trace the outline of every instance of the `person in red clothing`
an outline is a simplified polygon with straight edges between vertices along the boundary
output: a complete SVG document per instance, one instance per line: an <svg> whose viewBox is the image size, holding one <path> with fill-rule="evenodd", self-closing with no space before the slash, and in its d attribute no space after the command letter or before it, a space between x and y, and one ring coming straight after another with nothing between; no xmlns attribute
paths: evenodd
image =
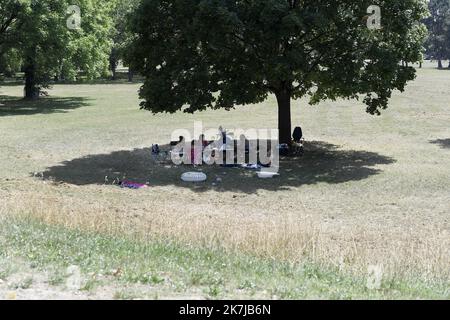
<svg viewBox="0 0 450 320"><path fill-rule="evenodd" d="M201 165L203 162L203 152L204 146L202 138L203 135L201 135L198 141L193 140L191 144L191 164L196 165Z"/></svg>
<svg viewBox="0 0 450 320"><path fill-rule="evenodd" d="M205 139L205 135L203 134L201 134L199 139L201 144L203 147L203 148L207 147L210 143Z"/></svg>

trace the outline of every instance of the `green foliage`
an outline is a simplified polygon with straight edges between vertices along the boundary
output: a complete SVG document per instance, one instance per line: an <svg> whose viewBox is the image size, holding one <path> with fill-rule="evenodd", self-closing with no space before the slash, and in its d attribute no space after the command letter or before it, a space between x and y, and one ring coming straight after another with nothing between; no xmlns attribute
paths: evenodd
<svg viewBox="0 0 450 320"><path fill-rule="evenodd" d="M111 44L109 38L110 30L112 26L112 20L110 16L111 5L99 0L41 0L37 1L27 0L0 0L2 11L10 10L9 15L15 15L17 21L10 27L8 41L4 41L4 49L7 60L15 53L19 52L26 72L32 74L33 86L44 87L53 77L60 77L71 80L75 78L80 70L89 80L108 73L108 55ZM70 5L78 5L81 10L81 27L78 31L68 28L67 21L70 16L68 10ZM4 5L4 3L20 3L20 6ZM15 14L13 9L21 12Z"/></svg>
<svg viewBox="0 0 450 320"><path fill-rule="evenodd" d="M16 49L12 49L7 53L9 54L3 53L3 55L0 51L0 74L3 74L9 77L13 76L16 72L20 71L20 70L22 63L22 58L20 53L21 52Z"/></svg>
<svg viewBox="0 0 450 320"><path fill-rule="evenodd" d="M2 48L9 39L12 31L17 22L22 16L25 7L26 1L12 0L0 0L0 54Z"/></svg>
<svg viewBox="0 0 450 320"><path fill-rule="evenodd" d="M439 60L450 59L450 0L431 0L429 3L429 8L431 16L425 21L430 33L427 42L427 47L430 58Z"/></svg>
<svg viewBox="0 0 450 320"><path fill-rule="evenodd" d="M138 5L140 0L115 0L113 6L112 15L114 23L114 27L112 29L112 34L111 36L113 45L112 46L110 55L109 59L110 63L110 68L114 73L120 60L124 60L126 53L128 42L131 37L130 31L127 27L127 21L130 14L136 9Z"/></svg>
<svg viewBox="0 0 450 320"><path fill-rule="evenodd" d="M369 30L366 25L368 7L375 2L364 0L336 0L331 6L328 0L305 1L297 0L253 0L249 1L213 0L144 0L135 12L130 25L135 36L129 57L134 69L145 75L146 80L140 92L142 108L157 112L175 112L181 109L190 113L208 108L221 108L230 109L234 106L262 102L271 93L297 98L309 96L311 105L325 99L354 98L364 95L368 113L379 114L381 109L386 109L393 90L404 90L405 84L415 78L415 69L401 66L399 61L416 62L421 59L422 46L426 33L425 27L419 23L426 15L426 3L421 0L404 0L376 1L382 9L382 30Z"/></svg>

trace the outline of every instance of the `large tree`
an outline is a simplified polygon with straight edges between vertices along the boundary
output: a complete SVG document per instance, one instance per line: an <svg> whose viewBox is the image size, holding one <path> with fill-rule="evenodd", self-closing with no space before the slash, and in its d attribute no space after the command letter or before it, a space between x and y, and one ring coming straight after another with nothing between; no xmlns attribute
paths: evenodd
<svg viewBox="0 0 450 320"><path fill-rule="evenodd" d="M422 44L427 32L421 22L427 11L425 2L421 0L392 0L386 1L358 0L143 0L130 24L135 36L130 57L133 66L147 78L140 91L142 108L157 112L175 112L182 109L186 112L193 112L210 108L221 108L230 109L234 106L262 102L272 92L278 100L280 140L283 144L291 142L291 100L309 96L311 103L317 103L323 99L358 98L363 94L368 113L377 114L386 107L394 89L404 90L406 82L415 78L414 68L401 66L399 61L416 62L421 59ZM381 8L381 29L375 30L367 28L368 7L377 3Z"/></svg>
<svg viewBox="0 0 450 320"><path fill-rule="evenodd" d="M11 8L8 12L11 16L11 9L18 7L11 4L20 5L21 13L14 25L10 27L10 39L6 45L6 54L20 53L25 73L25 97L31 99L38 98L42 87L46 87L51 79L61 76L74 79L80 71L88 78L94 78L107 73L108 67L108 55L111 45L109 36L112 23L110 13L111 5L100 0L13 0L0 0L11 3L9 7L5 6L5 11ZM81 24L71 28L71 21L74 17L69 9L73 4L81 8Z"/></svg>
<svg viewBox="0 0 450 320"><path fill-rule="evenodd" d="M429 3L430 17L425 21L429 31L429 36L427 42L427 51L430 57L438 61L438 68L442 70L443 66L442 61L446 59L450 59L450 0L430 0Z"/></svg>

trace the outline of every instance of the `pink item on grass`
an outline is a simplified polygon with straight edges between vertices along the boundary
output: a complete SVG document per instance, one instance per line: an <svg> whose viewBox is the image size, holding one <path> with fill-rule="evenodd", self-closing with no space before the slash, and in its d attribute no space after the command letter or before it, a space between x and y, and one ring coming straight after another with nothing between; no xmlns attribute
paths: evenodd
<svg viewBox="0 0 450 320"><path fill-rule="evenodd" d="M146 188L149 187L145 184L137 183L129 181L123 181L120 183L120 187L124 188L137 189Z"/></svg>

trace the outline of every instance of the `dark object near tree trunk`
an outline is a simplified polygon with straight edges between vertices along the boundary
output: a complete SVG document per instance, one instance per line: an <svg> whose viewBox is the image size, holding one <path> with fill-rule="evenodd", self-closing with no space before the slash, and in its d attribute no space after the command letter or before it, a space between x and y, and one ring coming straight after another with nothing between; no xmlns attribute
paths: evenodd
<svg viewBox="0 0 450 320"><path fill-rule="evenodd" d="M110 60L110 68L112 75L112 80L114 80L114 82L117 78L117 65L116 61Z"/></svg>
<svg viewBox="0 0 450 320"><path fill-rule="evenodd" d="M301 139L302 139L303 135L301 127L296 127L294 130L293 134L293 138L294 142L299 143L300 143Z"/></svg>
<svg viewBox="0 0 450 320"><path fill-rule="evenodd" d="M442 61L440 58L438 61L438 69L443 69L443 66Z"/></svg>
<svg viewBox="0 0 450 320"><path fill-rule="evenodd" d="M113 66L111 71L112 73L112 80L115 81L117 79L116 74L116 68L114 67Z"/></svg>
<svg viewBox="0 0 450 320"><path fill-rule="evenodd" d="M36 73L35 66L34 62L30 61L25 68L25 99L31 100L35 100L39 98L40 89L36 84Z"/></svg>
<svg viewBox="0 0 450 320"><path fill-rule="evenodd" d="M112 73L112 80L116 80L117 78L117 68L119 63L118 58L117 50L114 47L111 51L109 58L109 66Z"/></svg>
<svg viewBox="0 0 450 320"><path fill-rule="evenodd" d="M129 82L133 82L134 72L130 69L132 68L129 68L128 73L128 80Z"/></svg>
<svg viewBox="0 0 450 320"><path fill-rule="evenodd" d="M290 92L285 89L280 92L276 93L278 104L278 118L279 140L279 144L286 144L291 145L292 140L291 139L291 99Z"/></svg>

